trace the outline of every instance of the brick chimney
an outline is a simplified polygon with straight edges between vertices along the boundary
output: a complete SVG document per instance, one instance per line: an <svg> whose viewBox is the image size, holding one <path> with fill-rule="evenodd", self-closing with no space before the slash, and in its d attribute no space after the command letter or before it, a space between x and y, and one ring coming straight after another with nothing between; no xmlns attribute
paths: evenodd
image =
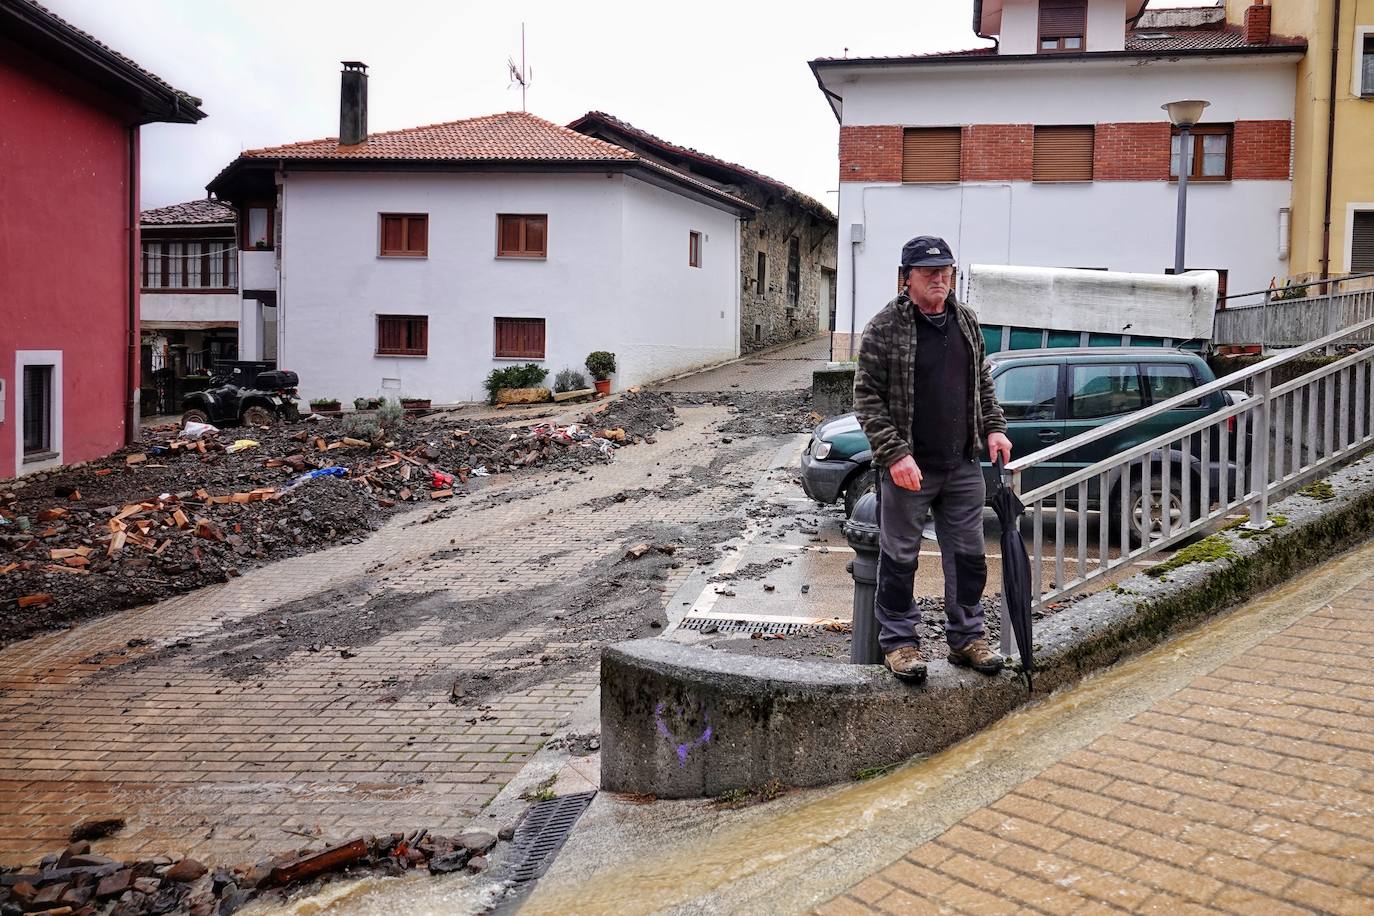
<svg viewBox="0 0 1374 916"><path fill-rule="evenodd" d="M367 65L358 61L342 61L343 69L341 76L339 145L355 145L366 141L368 135L367 122Z"/></svg>
<svg viewBox="0 0 1374 916"><path fill-rule="evenodd" d="M1244 39L1247 45L1258 45L1267 44L1270 37L1271 15L1271 8L1263 2L1256 2L1247 8L1245 12L1244 31Z"/></svg>

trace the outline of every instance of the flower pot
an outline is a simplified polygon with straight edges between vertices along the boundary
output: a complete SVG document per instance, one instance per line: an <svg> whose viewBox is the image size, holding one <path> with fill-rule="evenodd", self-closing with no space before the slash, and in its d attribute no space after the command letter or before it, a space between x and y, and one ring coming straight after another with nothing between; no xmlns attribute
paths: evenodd
<svg viewBox="0 0 1374 916"><path fill-rule="evenodd" d="M403 398L400 402L404 410L413 411L427 410L431 408L431 400L427 398L423 399L417 398Z"/></svg>
<svg viewBox="0 0 1374 916"><path fill-rule="evenodd" d="M318 403L312 403L310 406L312 411L316 413L336 413L341 411L341 405L339 401L335 400L333 401Z"/></svg>
<svg viewBox="0 0 1374 916"><path fill-rule="evenodd" d="M596 379L594 382L595 389L599 395L609 395L611 388L611 381L608 377L607 379Z"/></svg>

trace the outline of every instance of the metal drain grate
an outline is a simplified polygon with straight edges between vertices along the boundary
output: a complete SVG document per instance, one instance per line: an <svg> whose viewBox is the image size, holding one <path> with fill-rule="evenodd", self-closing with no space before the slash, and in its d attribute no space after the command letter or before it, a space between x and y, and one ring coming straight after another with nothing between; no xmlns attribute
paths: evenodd
<svg viewBox="0 0 1374 916"><path fill-rule="evenodd" d="M767 621L727 620L689 617L683 619L679 625L681 629L701 631L714 627L721 632L732 633L759 633L765 635L792 635L820 629L817 625L806 623L788 623Z"/></svg>
<svg viewBox="0 0 1374 916"><path fill-rule="evenodd" d="M508 878L517 883L532 881L547 871L558 851L565 842L577 820L590 804L596 793L588 792L563 796L535 803L521 822L513 839L512 855Z"/></svg>

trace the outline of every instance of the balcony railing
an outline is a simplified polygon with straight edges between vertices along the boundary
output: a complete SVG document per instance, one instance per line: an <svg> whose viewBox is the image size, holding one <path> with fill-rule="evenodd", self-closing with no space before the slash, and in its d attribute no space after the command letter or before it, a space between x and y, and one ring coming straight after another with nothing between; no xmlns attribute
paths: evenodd
<svg viewBox="0 0 1374 916"><path fill-rule="evenodd" d="M1309 342L1374 317L1374 274L1359 274L1344 277L1229 297L1229 305L1215 313L1213 340L1215 345L1278 347L1301 346ZM1301 298L1280 297L1328 286L1327 294ZM1361 339L1345 341L1351 344L1366 345L1374 342L1374 336L1368 335ZM1257 299L1254 303L1240 304L1240 300Z"/></svg>

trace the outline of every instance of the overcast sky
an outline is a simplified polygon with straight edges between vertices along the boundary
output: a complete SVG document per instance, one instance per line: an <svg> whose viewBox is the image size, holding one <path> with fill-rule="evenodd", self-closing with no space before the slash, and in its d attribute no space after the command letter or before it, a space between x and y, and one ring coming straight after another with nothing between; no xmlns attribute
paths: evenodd
<svg viewBox="0 0 1374 916"><path fill-rule="evenodd" d="M339 61L360 60L369 65L369 130L390 130L520 109L519 87L509 87L507 57L519 60L521 21L526 22L526 57L532 72L528 111L563 124L589 110L600 109L669 140L761 171L835 207L837 125L806 64L818 56L867 56L968 48L988 44L971 34L971 0L914 0L847 3L698 0L690 4L627 4L596 0L508 3L425 0L385 3L365 0L43 0L46 6L182 90L202 98L207 118L195 125L151 125L144 128L142 202L145 209L205 196L204 185L243 149L338 135ZM1172 0L1157 6L1200 5L1199 0Z"/></svg>

